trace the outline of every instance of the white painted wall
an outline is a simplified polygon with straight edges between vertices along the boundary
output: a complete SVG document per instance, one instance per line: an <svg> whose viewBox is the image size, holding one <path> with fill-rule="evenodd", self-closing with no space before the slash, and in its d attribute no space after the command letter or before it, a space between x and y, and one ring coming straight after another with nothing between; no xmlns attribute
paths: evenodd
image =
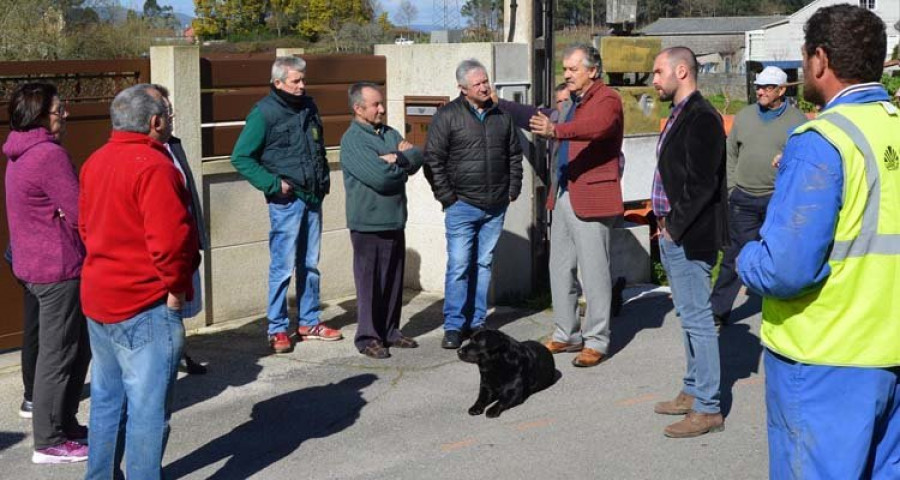
<svg viewBox="0 0 900 480"><path fill-rule="evenodd" d="M496 85L530 85L528 50L526 44L510 43L461 43L453 44L375 45L375 54L385 56L388 82L387 94L388 124L401 132L405 131L404 96L446 96L453 101L459 94L454 71L461 60L475 58L485 65L492 83ZM443 212L423 174L420 173L410 178L407 184L409 215L406 231L407 255L406 287L443 293L445 269L447 261ZM521 196L508 208L503 234L496 250L492 288L494 298L526 295L530 293L533 268L532 261L533 236L536 217L535 174L528 162L524 162L524 176Z"/></svg>
<svg viewBox="0 0 900 480"><path fill-rule="evenodd" d="M757 61L773 60L786 61L802 61L801 49L804 38L803 27L807 20L820 8L832 5L849 3L857 6L858 1L836 0L818 0L808 5L791 16L786 23L777 24L763 29L764 36L759 43L750 41L752 31L747 34L745 47L749 50L748 58ZM900 19L900 0L876 0L876 7L874 11L886 23L888 39L888 55L900 39L900 33L893 27Z"/></svg>

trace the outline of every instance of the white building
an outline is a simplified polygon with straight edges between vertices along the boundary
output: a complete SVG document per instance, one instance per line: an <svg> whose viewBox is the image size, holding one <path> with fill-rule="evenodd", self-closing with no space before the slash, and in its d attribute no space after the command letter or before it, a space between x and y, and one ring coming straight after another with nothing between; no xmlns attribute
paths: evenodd
<svg viewBox="0 0 900 480"><path fill-rule="evenodd" d="M817 0L807 5L790 16L763 26L761 29L745 32L745 51L747 60L769 63L778 62L789 62L798 64L802 59L801 49L804 41L803 27L807 20L820 8L837 4L856 3L875 12L886 23L888 57L900 40L900 0Z"/></svg>

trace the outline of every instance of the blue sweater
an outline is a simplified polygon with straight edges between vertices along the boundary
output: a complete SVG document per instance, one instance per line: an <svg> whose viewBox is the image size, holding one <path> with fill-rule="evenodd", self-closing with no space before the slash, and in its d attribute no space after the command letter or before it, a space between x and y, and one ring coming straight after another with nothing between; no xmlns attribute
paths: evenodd
<svg viewBox="0 0 900 480"><path fill-rule="evenodd" d="M819 285L831 274L828 257L833 241L838 214L842 206L843 178L842 158L836 148L815 131L809 131L790 137L785 147L775 182L775 191L767 209L766 219L760 231L761 240L747 243L736 260L739 275L745 286L763 295L783 299L798 296ZM823 112L839 104L857 104L890 100L887 91L877 82L849 87L841 92L826 105Z"/></svg>

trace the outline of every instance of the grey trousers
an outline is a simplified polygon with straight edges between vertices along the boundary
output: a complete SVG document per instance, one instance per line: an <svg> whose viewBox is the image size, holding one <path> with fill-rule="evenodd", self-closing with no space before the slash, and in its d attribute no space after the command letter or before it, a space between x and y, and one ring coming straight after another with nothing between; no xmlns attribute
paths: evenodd
<svg viewBox="0 0 900 480"><path fill-rule="evenodd" d="M34 383L33 404L33 428L35 449L42 449L63 443L78 425L76 417L91 355L85 318L81 309L80 296L80 279L76 279L47 284L26 283L26 287L39 301L39 344Z"/></svg>
<svg viewBox="0 0 900 480"><path fill-rule="evenodd" d="M576 216L571 206L568 192L564 192L556 203L551 227L549 268L552 302L556 327L552 340L573 344L584 342L584 346L606 354L609 346L609 335L611 288L610 262L609 255L610 230L616 221L615 217L599 220L582 220ZM579 269L583 280L581 287L586 299L587 306L583 325L579 324L578 308L579 286L578 274Z"/></svg>

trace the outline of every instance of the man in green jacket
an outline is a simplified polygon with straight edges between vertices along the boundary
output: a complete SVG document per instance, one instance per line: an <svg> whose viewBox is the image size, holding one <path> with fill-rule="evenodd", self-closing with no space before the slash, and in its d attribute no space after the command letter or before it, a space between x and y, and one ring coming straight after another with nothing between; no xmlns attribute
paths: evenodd
<svg viewBox="0 0 900 480"><path fill-rule="evenodd" d="M404 348L417 348L418 342L401 334L399 326L404 278L405 252L405 239L404 230L407 218L407 200L405 190L406 179L422 166L423 158L421 150L403 139L397 131L384 124L385 110L383 96L377 85L370 83L356 83L349 90L349 103L355 118L341 140L340 156L346 193L346 217L354 252L353 265L357 295L358 323L355 345L362 354L379 360L390 357L389 347Z"/></svg>
<svg viewBox="0 0 900 480"><path fill-rule="evenodd" d="M293 271L296 267L296 294L298 306L298 337L302 340L341 340L342 333L319 323L319 304L320 274L318 268L321 234L321 204L330 187L329 174L323 138L322 124L315 102L305 94L306 62L298 57L278 57L272 66L271 92L256 104L249 114L232 154L232 164L253 186L264 193L268 205L271 228L269 236L270 260L267 313L269 342L275 353L288 353L293 348L288 331L290 321L287 308L287 292Z"/></svg>
<svg viewBox="0 0 900 480"><path fill-rule="evenodd" d="M765 220L768 204L774 192L776 167L772 161L783 150L789 134L797 127L807 121L806 116L785 100L787 73L774 66L769 66L757 75L754 84L758 103L749 105L737 113L727 140L727 185L729 192L729 225L731 245L725 249L718 276L710 298L715 324L719 329L727 323L735 300L742 284L735 269L735 260L745 243L759 239L759 232Z"/></svg>

